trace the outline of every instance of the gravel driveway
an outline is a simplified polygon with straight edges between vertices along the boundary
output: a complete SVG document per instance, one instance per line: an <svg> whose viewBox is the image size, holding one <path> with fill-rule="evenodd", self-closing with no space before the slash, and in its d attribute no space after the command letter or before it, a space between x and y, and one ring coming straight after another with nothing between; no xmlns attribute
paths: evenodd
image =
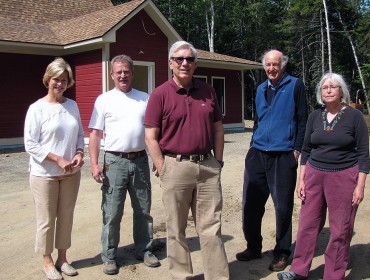
<svg viewBox="0 0 370 280"><path fill-rule="evenodd" d="M1 183L0 188L0 279L9 280L25 279L30 280L45 279L41 271L42 261L41 257L34 253L35 223L35 211L31 194L28 184L28 155L21 149L11 150L0 150ZM115 276L104 275L101 270L100 250L101 214L100 206L101 200L100 186L92 179L88 154L86 153L79 194L76 206L71 248L68 252L69 259L79 272L79 276L72 278L78 280L152 279L160 280L169 279L165 249L155 252L162 265L157 268L148 268L143 263L136 260L133 254L132 221L132 212L129 201L126 202L125 212L121 225L121 239L118 251L120 270L119 274ZM235 259L235 254L246 247L241 227L241 209L244 160L251 139L251 129L247 128L243 133L225 133L224 167L222 173L222 184L224 201L222 234L229 262L231 280L277 279L276 274L266 269L272 258L270 251L275 246L275 227L274 208L270 198L267 203L262 227L264 255L262 259L245 262L240 262ZM370 268L369 264L370 254L370 228L367 223L370 212L369 186L368 182L364 201L361 205L356 220L355 232L351 247L351 259L346 279L370 279ZM154 238L166 239L165 219L161 197L161 190L158 179L152 175L152 187L153 197L151 213L154 219ZM203 280L203 270L198 239L192 219L189 214L187 237L193 263L195 280ZM327 225L319 237L316 255L313 261L310 279L322 278L325 246L330 234ZM299 214L300 202L296 200L293 216L293 241L295 240ZM73 279L66 275L64 279Z"/></svg>

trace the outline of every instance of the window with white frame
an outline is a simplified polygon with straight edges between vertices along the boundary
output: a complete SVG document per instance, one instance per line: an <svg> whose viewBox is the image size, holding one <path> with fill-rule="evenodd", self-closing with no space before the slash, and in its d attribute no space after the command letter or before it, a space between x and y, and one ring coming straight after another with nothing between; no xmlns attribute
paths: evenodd
<svg viewBox="0 0 370 280"><path fill-rule="evenodd" d="M225 102L225 78L223 77L212 77L212 85L214 88L216 92L218 103L223 114L225 115L226 114L225 107L226 109Z"/></svg>

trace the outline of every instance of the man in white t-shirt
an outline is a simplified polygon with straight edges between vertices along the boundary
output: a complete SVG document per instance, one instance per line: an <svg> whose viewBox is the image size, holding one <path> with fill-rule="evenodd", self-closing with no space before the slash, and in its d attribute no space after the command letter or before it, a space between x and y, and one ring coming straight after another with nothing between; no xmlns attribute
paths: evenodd
<svg viewBox="0 0 370 280"><path fill-rule="evenodd" d="M117 260L117 250L120 239L120 224L122 219L126 194L129 193L133 210L133 234L135 246L135 255L138 260L143 260L148 267L156 267L161 264L153 253L153 220L150 214L151 202L151 190L150 173L144 137L144 126L143 121L148 99L148 94L132 88L132 84L134 75L132 59L125 55L120 55L113 58L111 62L111 76L115 84L115 88L98 96L95 103L89 126L91 130L89 148L91 163L92 175L96 182L102 183L102 210L103 214L102 247L103 272L110 275L118 273ZM102 169L98 162L101 140L104 139L104 165Z"/></svg>

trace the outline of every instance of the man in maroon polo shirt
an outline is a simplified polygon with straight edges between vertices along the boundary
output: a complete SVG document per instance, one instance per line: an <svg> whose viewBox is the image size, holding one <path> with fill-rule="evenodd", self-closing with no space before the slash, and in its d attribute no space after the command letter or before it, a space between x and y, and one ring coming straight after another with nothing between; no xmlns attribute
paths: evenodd
<svg viewBox="0 0 370 280"><path fill-rule="evenodd" d="M229 279L228 263L223 243L221 239L221 226L222 192L220 180L221 169L223 165L224 133L222 121L222 114L217 103L215 90L208 84L194 79L193 74L197 66L197 52L192 45L184 41L178 41L171 46L169 53L169 66L173 73L173 77L155 89L149 100L144 120L145 126L145 140L163 190L163 201L166 214L167 240L167 252L170 273L173 279L191 279L193 272L190 254L185 235L189 210L191 208L196 228L200 241L205 280Z"/></svg>

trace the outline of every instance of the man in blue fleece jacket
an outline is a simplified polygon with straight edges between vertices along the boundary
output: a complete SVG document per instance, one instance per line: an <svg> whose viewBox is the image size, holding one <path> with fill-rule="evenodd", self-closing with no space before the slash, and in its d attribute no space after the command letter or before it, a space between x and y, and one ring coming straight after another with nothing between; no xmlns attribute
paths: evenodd
<svg viewBox="0 0 370 280"><path fill-rule="evenodd" d="M255 100L256 108L251 146L246 156L243 191L243 230L247 245L246 250L237 254L236 258L240 261L249 261L253 259L261 258L262 246L261 224L265 209L266 202L270 194L274 203L276 218L276 245L273 251L274 257L268 268L273 271L280 271L285 269L289 255L292 238L292 215L297 174L298 160L303 142L308 112L304 85L301 80L286 73L285 68L289 58L277 50L270 50L263 55L262 62L268 79L258 86Z"/></svg>

